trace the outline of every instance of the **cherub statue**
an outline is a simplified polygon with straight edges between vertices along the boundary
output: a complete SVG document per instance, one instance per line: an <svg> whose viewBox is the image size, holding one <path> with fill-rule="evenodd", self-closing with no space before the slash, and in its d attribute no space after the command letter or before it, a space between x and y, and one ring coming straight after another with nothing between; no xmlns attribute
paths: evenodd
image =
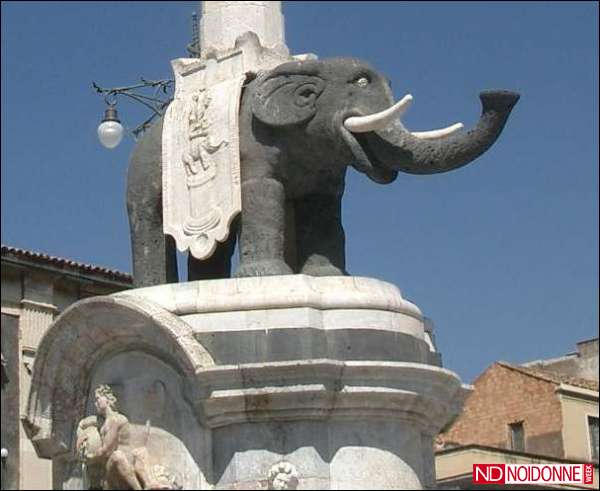
<svg viewBox="0 0 600 491"><path fill-rule="evenodd" d="M117 411L117 399L109 385L99 385L94 392L97 415L85 418L78 423L76 447L88 478L87 488L92 489L136 490L149 489L176 489L180 488L163 466L158 465L150 466L147 447L133 448L131 441L131 427L128 418Z"/></svg>
<svg viewBox="0 0 600 491"><path fill-rule="evenodd" d="M299 481L298 477L298 473L294 465L284 460L273 465L269 470L267 478L268 489L273 490L293 490L297 489Z"/></svg>

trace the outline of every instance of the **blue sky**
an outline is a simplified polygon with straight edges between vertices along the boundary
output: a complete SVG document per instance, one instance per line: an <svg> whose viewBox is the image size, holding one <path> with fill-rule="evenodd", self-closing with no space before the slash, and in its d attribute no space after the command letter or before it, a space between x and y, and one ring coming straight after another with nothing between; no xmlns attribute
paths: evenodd
<svg viewBox="0 0 600 491"><path fill-rule="evenodd" d="M344 209L349 272L393 282L433 320L445 365L470 381L495 359L517 362L560 355L573 350L577 341L598 335L598 10L597 2L442 2L420 3L382 2L284 2L287 43L293 53L315 52L321 57L348 55L365 58L392 80L396 98L412 92L415 100L404 120L412 130L427 129L461 121L470 127L480 116L479 91L493 87L521 91L522 97L498 143L475 163L451 173L431 176L401 175L393 185L379 186L352 170L349 174ZM103 86L129 85L143 76L150 79L171 78L170 59L183 57L190 38L190 16L198 2L2 2L1 171L1 243L130 271L130 252L124 196L127 164L133 145L131 138L110 152L98 144L95 132L104 108L102 98L91 91L92 80ZM143 109L124 102L119 108L123 122L134 128L146 115Z"/></svg>

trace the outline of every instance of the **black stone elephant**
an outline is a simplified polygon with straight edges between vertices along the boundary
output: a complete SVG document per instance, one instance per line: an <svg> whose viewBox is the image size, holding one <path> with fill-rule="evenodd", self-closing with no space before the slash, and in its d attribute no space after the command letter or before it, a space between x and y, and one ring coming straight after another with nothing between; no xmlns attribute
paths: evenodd
<svg viewBox="0 0 600 491"><path fill-rule="evenodd" d="M392 183L400 171L417 174L445 172L468 164L489 148L498 138L519 95L509 91L487 91L480 94L483 110L479 123L470 131L457 132L459 125L429 132L412 133L398 119L410 102L410 95L395 104L388 80L365 62L351 57L319 60L292 61L249 78L242 94L240 109L240 141L242 212L227 242L219 246L211 258L205 261L189 260L189 279L228 277L235 238L239 237L240 265L237 276L271 275L301 273L320 276L345 274L345 239L341 216L341 202L347 168L351 165L378 183ZM175 251L173 241L162 233L161 188L161 140L162 122L158 122L142 139L135 150L131 161L128 184L128 203L132 240L135 284L141 286L176 281Z"/></svg>

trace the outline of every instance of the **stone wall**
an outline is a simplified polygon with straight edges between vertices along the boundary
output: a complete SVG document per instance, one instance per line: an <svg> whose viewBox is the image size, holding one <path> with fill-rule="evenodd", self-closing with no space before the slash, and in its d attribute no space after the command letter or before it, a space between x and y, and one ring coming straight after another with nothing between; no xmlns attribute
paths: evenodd
<svg viewBox="0 0 600 491"><path fill-rule="evenodd" d="M446 445L453 444L465 445L476 444L500 448L510 448L510 437L508 425L522 421L525 435L525 452L534 453L563 458L561 402L555 394L556 385L550 382L534 378L495 363L484 372L474 383L475 389L465 403L463 411L447 431L440 435Z"/></svg>
<svg viewBox="0 0 600 491"><path fill-rule="evenodd" d="M2 351L6 364L4 368L7 380L3 380L3 386L0 397L1 409L1 442L2 448L9 449L9 456L6 461L6 471L2 470L5 474L2 478L5 489L18 489L19 477L19 428L20 424L19 415L19 344L18 317L1 314L1 325L0 330Z"/></svg>

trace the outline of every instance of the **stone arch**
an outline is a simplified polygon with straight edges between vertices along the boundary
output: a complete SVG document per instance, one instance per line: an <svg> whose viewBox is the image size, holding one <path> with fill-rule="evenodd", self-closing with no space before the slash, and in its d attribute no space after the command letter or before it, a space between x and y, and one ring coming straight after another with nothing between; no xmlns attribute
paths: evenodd
<svg viewBox="0 0 600 491"><path fill-rule="evenodd" d="M78 302L70 307L55 320L41 341L36 357L26 416L22 422L40 457L51 458L69 451L75 423L83 417L90 374L96 364L107 357L128 350L138 350L146 352L166 362L181 374L187 386L191 386L197 369L214 366L214 359L194 337L190 326L171 313L150 301L112 296L108 297L96 297ZM194 407L193 396L188 389L186 396Z"/></svg>

